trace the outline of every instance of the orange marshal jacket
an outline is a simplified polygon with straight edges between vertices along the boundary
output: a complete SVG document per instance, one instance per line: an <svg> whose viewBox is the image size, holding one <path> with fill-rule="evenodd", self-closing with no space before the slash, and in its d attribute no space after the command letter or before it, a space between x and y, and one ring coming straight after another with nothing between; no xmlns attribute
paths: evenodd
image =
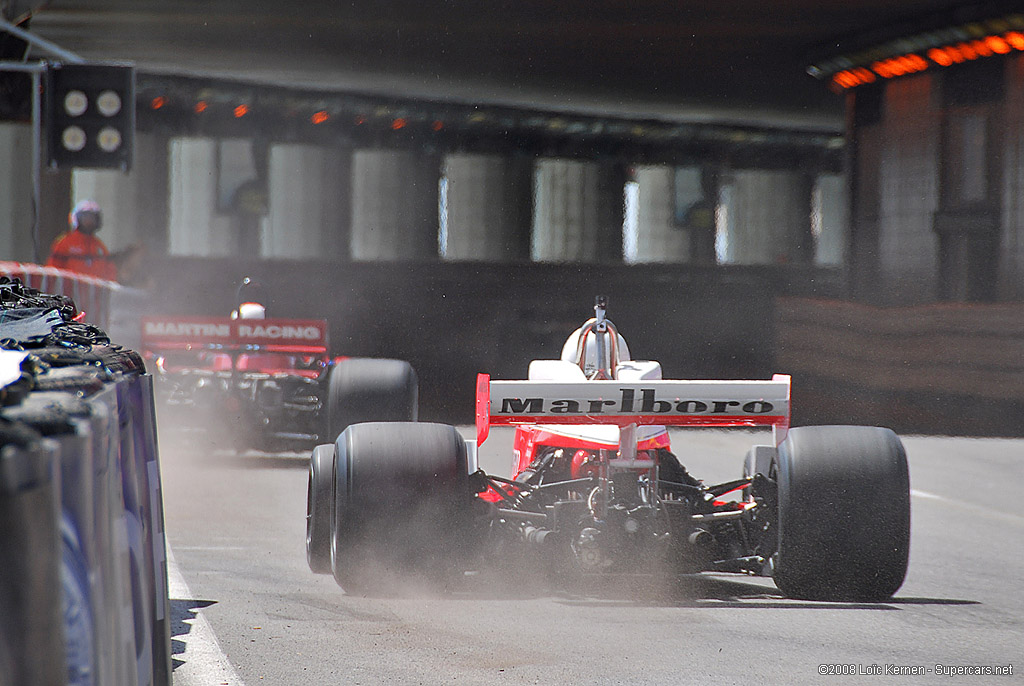
<svg viewBox="0 0 1024 686"><path fill-rule="evenodd" d="M113 281L117 281L117 268L110 258L108 249L100 239L77 230L73 230L62 235L52 245L50 256L45 266L58 267L83 274Z"/></svg>

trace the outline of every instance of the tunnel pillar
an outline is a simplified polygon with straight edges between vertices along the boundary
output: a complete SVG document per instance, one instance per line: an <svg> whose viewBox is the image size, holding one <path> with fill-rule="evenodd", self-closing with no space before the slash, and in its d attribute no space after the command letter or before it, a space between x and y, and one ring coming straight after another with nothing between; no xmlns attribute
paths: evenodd
<svg viewBox="0 0 1024 686"><path fill-rule="evenodd" d="M644 166L636 168L635 177L638 187L636 262L693 262L711 264L715 262L715 227L717 200L717 180L712 171L694 167Z"/></svg>
<svg viewBox="0 0 1024 686"><path fill-rule="evenodd" d="M445 183L444 218L444 258L451 260L516 261L529 259L532 210L533 157L472 154L451 154L444 159L443 170Z"/></svg>
<svg viewBox="0 0 1024 686"><path fill-rule="evenodd" d="M622 262L622 230L624 215L624 187L626 180L626 171L623 165L548 158L538 161L534 178L534 227L532 247L532 258L537 261L562 262L597 262L601 261Z"/></svg>
<svg viewBox="0 0 1024 686"><path fill-rule="evenodd" d="M813 176L801 171L753 170L738 170L733 172L727 202L728 224L724 253L727 262L739 264L805 264L813 261L815 248L811 222L814 181Z"/></svg>
<svg viewBox="0 0 1024 686"><path fill-rule="evenodd" d="M0 123L0 228L0 255L5 259L30 262L35 260L33 245L33 217L32 206L33 196L31 128L27 125ZM40 236L39 243L39 260L45 260L49 245L47 241L44 245Z"/></svg>
<svg viewBox="0 0 1024 686"><path fill-rule="evenodd" d="M851 208L851 233L849 243L849 259L852 291L856 298L879 303L910 304L934 300L946 275L940 275L941 252L939 235L935 231L934 218L942 203L940 188L942 119L933 92L933 76L925 73L887 83L880 89L859 89L853 95L853 128L850 132Z"/></svg>
<svg viewBox="0 0 1024 686"><path fill-rule="evenodd" d="M354 260L436 259L438 255L440 158L435 155L408 151L372 149L355 151L352 162L351 255Z"/></svg>
<svg viewBox="0 0 1024 686"><path fill-rule="evenodd" d="M814 223L812 227L815 238L815 263L821 265L841 265L845 263L849 237L848 184L845 176L837 173L821 174L817 179L814 191Z"/></svg>
<svg viewBox="0 0 1024 686"><path fill-rule="evenodd" d="M270 147L268 165L266 220L254 228L260 232L259 251L263 258L298 258L347 259L350 210L349 192L351 163L351 152L338 148L291 144L279 144ZM253 208L249 215L254 216L259 208ZM243 215L238 221L246 221Z"/></svg>
<svg viewBox="0 0 1024 686"><path fill-rule="evenodd" d="M212 139L194 138L176 138L169 141L168 158L169 179L168 208L168 253L172 255L213 257L237 255L237 242L233 229L231 217L219 210L218 175L218 147L223 144Z"/></svg>
<svg viewBox="0 0 1024 686"><path fill-rule="evenodd" d="M635 178L638 185L637 214L637 262L685 262L690 256L688 233L675 221L675 195L674 191L675 177L674 168L666 166L644 166L636 169Z"/></svg>

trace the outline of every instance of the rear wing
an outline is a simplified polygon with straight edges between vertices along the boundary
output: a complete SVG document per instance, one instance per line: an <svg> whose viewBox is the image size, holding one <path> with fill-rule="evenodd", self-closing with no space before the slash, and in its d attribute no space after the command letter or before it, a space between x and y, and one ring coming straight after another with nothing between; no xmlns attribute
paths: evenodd
<svg viewBox="0 0 1024 686"><path fill-rule="evenodd" d="M617 425L622 429L643 425L706 427L773 427L776 446L784 439L790 425L790 398L791 376L777 374L769 381L723 381L713 380L687 381L665 380L636 381L597 380L581 382L517 381L492 381L488 375L480 374L477 379L476 418L478 444L484 444L491 425L555 424Z"/></svg>
<svg viewBox="0 0 1024 686"><path fill-rule="evenodd" d="M142 349L149 352L202 348L218 349L228 353L260 349L267 351L319 355L326 355L328 348L328 324L326 320L284 319L233 319L225 317L144 317L142 321Z"/></svg>

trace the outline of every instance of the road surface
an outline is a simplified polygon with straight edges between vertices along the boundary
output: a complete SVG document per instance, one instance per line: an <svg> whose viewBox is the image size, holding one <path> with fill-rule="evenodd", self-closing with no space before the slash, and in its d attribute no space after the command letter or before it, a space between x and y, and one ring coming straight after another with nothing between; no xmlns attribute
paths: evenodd
<svg viewBox="0 0 1024 686"><path fill-rule="evenodd" d="M666 590L608 588L595 595L575 595L544 588L507 588L471 579L462 591L446 597L366 598L346 595L329 576L313 575L306 566L304 545L307 455L197 454L165 442L162 452L166 525L173 562L175 686L206 684L658 684L1013 683L1024 682L1024 526L1019 485L1024 482L1024 441L906 436L912 491L912 546L908 577L894 599L885 603L800 602L782 598L769 579L724 575L693 576ZM690 472L710 483L739 477L746 447L759 437L747 432L697 431L674 435L673 446ZM512 432L496 429L481 453L481 465L494 474L508 474ZM1010 677L936 675L936 666L1013 665ZM932 670L918 677L885 674L919 667ZM834 675L852 667L859 675Z"/></svg>

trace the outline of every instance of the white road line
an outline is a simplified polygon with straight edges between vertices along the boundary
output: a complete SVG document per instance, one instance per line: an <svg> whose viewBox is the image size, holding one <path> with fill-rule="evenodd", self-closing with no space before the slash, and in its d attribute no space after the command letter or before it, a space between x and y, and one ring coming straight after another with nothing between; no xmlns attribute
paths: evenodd
<svg viewBox="0 0 1024 686"><path fill-rule="evenodd" d="M184 642L185 648L182 653L174 655L174 660L183 662L173 670L173 686L244 686L244 682L238 675L221 649L212 629L201 610L193 610L195 617L184 621L192 626L186 635L172 636L172 640ZM182 575L169 546L167 550L168 584L169 592L171 600L196 600L189 589Z"/></svg>
<svg viewBox="0 0 1024 686"><path fill-rule="evenodd" d="M911 496L926 500L940 501L947 507L952 507L978 515L996 519L1020 526L1024 523L1024 517L1012 512L998 510L971 502L962 501L941 496L932 493L911 489Z"/></svg>

